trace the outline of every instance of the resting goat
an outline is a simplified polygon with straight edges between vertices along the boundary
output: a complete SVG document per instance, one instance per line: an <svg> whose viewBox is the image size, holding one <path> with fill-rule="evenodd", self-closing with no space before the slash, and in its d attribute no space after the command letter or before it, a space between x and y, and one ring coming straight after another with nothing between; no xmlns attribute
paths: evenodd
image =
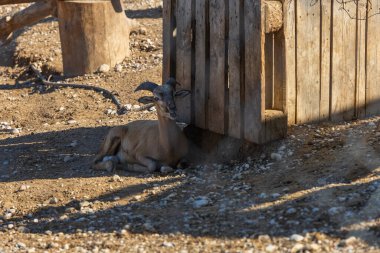
<svg viewBox="0 0 380 253"><path fill-rule="evenodd" d="M175 120L176 116L176 110L175 97L185 97L191 93L187 90L176 91L176 86L178 83L174 78L170 78L166 83L161 86L151 82L145 82L140 84L135 91L146 90L153 92L153 96L142 96L138 101L143 104L154 103L157 111L158 120L143 120L131 122L125 126L116 127L110 130L105 139L101 147L100 151L97 155L92 166L93 169L100 169L110 171L116 169L117 164L126 170L138 172L155 172L153 171L169 172L173 170L181 161L188 152L188 142L185 136L181 130L177 125Z"/></svg>

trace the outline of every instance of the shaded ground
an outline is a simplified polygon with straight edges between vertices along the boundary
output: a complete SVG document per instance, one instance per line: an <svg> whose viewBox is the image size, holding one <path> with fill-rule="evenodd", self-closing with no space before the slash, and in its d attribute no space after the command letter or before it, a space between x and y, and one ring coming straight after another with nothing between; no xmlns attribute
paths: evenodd
<svg viewBox="0 0 380 253"><path fill-rule="evenodd" d="M100 94L89 91L68 89L48 90L33 83L26 83L23 88L14 85L19 78L22 83L34 77L25 73L30 63L38 63L44 70L44 74L53 74L53 79L60 79L61 60L56 20L48 19L18 34L11 44L0 49L0 251L55 252L59 251L76 252L271 252L379 252L380 222L380 117L346 123L297 126L291 129L286 139L254 149L246 159L223 163L205 162L166 176L156 174L142 175L119 171L116 175L91 171L88 166L103 136L111 126L122 125L136 119L155 118L154 113L147 111L118 116L113 113L114 105ZM139 20L146 30L132 36L131 45L134 56L122 63L122 70L65 80L98 85L117 92L123 103L135 105L138 94L131 92L138 83L145 80L160 82L162 52L160 6L159 1L126 1L129 15ZM15 10L0 8L0 16ZM224 140L225 149L231 149L231 140Z"/></svg>

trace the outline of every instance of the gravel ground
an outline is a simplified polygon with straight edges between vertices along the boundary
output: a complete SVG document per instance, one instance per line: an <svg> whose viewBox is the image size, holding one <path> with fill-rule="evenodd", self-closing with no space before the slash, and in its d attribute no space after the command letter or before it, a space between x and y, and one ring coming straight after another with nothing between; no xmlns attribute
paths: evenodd
<svg viewBox="0 0 380 253"><path fill-rule="evenodd" d="M137 119L155 119L155 111L130 112L125 115L116 115L114 106L110 100L95 92L75 89L49 89L37 83L27 82L35 78L27 69L32 62L41 68L45 76L52 75L52 80L92 84L115 91L123 103L138 107L137 96L133 90L139 82L146 80L160 82L162 55L161 2L156 0L138 1L125 1L128 15L142 25L131 37L132 57L109 71L68 79L61 75L61 54L56 19L49 18L18 33L10 44L0 47L0 168L0 252L247 252L380 252L380 117L341 123L327 123L291 127L285 139L261 147L253 146L242 155L220 161L210 154L205 160L194 162L189 168L167 175L152 174L144 175L118 171L114 174L89 170L89 164L107 130L113 126L122 125ZM227 137L218 144L230 155L240 153ZM0 7L0 17L5 16L26 5Z"/></svg>

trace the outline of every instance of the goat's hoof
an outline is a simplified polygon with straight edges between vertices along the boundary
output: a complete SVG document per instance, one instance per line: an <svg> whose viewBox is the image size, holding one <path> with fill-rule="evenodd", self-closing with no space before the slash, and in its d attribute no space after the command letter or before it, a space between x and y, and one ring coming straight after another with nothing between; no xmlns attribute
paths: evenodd
<svg viewBox="0 0 380 253"><path fill-rule="evenodd" d="M161 166L160 171L161 173L166 174L173 172L174 170L172 167L168 166Z"/></svg>
<svg viewBox="0 0 380 253"><path fill-rule="evenodd" d="M107 160L109 161L104 162L104 167L106 171L111 172L115 171L116 170L116 166L114 162L111 160Z"/></svg>

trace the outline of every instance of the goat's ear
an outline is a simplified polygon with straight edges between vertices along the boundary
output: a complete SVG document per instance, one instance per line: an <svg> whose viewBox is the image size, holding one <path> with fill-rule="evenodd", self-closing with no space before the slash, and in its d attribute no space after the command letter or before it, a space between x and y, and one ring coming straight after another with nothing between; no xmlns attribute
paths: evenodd
<svg viewBox="0 0 380 253"><path fill-rule="evenodd" d="M142 96L144 97L140 97L138 100L138 102L142 103L143 104L147 104L155 102L155 100L153 96Z"/></svg>
<svg viewBox="0 0 380 253"><path fill-rule="evenodd" d="M178 90L175 94L175 97L179 97L182 98L186 96L191 94L191 91L187 90L180 90L179 92Z"/></svg>

